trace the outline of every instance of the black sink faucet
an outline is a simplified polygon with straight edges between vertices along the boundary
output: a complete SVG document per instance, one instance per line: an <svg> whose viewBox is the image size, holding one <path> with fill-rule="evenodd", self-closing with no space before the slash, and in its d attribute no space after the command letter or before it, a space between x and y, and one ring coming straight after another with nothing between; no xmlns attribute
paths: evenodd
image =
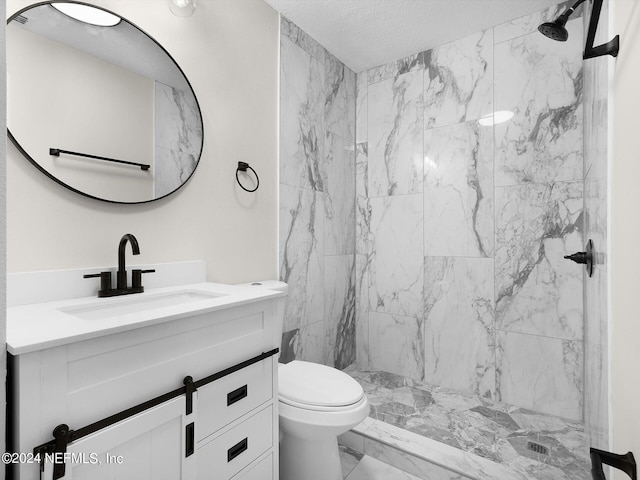
<svg viewBox="0 0 640 480"><path fill-rule="evenodd" d="M98 292L98 297L109 297L137 293L141 293L145 290L142 284L142 274L155 272L154 269L145 270L139 269L132 270L132 279L131 286L127 286L127 276L125 256L125 252L127 243L131 243L132 253L139 256L140 252L138 241L134 235L128 233L123 235L119 243L118 252L118 264L116 288L112 288L112 271L106 271L95 274L86 274L83 278L100 278L100 289Z"/></svg>
<svg viewBox="0 0 640 480"><path fill-rule="evenodd" d="M134 235L128 233L123 235L119 243L118 252L117 289L127 289L127 277L125 257L125 248L128 241L131 245L133 255L139 255L140 253L138 241Z"/></svg>

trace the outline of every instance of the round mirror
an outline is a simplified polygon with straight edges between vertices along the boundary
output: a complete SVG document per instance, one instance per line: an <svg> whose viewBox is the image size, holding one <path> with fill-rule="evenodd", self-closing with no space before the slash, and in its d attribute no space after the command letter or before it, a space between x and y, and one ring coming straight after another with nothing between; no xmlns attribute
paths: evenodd
<svg viewBox="0 0 640 480"><path fill-rule="evenodd" d="M9 137L26 158L49 177L75 192L101 200L119 203L139 203L153 201L171 194L184 185L196 169L202 152L203 128L200 109L193 90L181 69L163 47L133 24L111 12L78 2L37 3L16 13L7 21L7 124ZM85 13L109 14L116 17L107 27L96 24L99 20L74 18L74 10L64 9L69 5L82 6Z"/></svg>

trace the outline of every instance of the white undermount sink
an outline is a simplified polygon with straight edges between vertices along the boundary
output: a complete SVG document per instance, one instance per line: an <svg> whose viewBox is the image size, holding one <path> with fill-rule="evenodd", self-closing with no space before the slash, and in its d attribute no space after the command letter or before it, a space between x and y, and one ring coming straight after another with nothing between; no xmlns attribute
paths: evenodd
<svg viewBox="0 0 640 480"><path fill-rule="evenodd" d="M187 304L221 297L227 294L203 291L191 290L185 290L162 293L146 294L134 294L124 297L116 297L101 299L99 305L66 307L57 309L61 312L84 320L97 320L102 319L135 313L139 313L160 308Z"/></svg>

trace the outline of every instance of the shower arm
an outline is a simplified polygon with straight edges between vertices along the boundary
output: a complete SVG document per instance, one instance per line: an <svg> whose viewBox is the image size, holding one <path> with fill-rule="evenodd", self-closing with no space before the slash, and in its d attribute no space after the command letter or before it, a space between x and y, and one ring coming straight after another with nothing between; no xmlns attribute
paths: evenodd
<svg viewBox="0 0 640 480"><path fill-rule="evenodd" d="M593 5L589 25L583 59L593 58L604 55L609 55L616 57L619 51L619 35L617 35L607 43L594 47L594 42L602 6L603 0L593 0ZM579 0L572 8L576 7L585 0Z"/></svg>
<svg viewBox="0 0 640 480"><path fill-rule="evenodd" d="M568 21L569 16L573 14L573 13L581 4L585 2L585 0L578 0L575 4L570 7L566 12L561 15L561 17L566 16L565 23L567 19Z"/></svg>

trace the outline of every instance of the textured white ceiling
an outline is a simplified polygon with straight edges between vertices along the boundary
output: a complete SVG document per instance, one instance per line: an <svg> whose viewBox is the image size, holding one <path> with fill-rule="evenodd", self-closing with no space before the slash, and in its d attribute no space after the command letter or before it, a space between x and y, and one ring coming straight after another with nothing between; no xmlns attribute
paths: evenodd
<svg viewBox="0 0 640 480"><path fill-rule="evenodd" d="M299 26L355 72L359 72L466 36L504 22L559 4L561 0L265 0L268 4Z"/></svg>

